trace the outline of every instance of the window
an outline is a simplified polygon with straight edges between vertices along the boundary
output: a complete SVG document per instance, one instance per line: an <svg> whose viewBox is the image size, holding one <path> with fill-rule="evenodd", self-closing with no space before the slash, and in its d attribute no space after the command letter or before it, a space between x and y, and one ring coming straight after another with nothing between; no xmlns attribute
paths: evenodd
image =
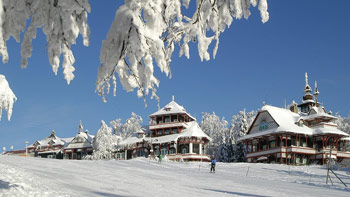
<svg viewBox="0 0 350 197"><path fill-rule="evenodd" d="M270 142L270 148L275 148L276 144L275 140L271 141Z"/></svg>
<svg viewBox="0 0 350 197"><path fill-rule="evenodd" d="M193 153L199 154L200 153L199 148L199 144L193 144Z"/></svg>
<svg viewBox="0 0 350 197"><path fill-rule="evenodd" d="M168 116L164 116L164 123L169 123L170 121L170 117Z"/></svg>
<svg viewBox="0 0 350 197"><path fill-rule="evenodd" d="M309 106L302 106L301 109L302 112L305 113L309 112Z"/></svg>
<svg viewBox="0 0 350 197"><path fill-rule="evenodd" d="M163 130L158 130L157 133L158 135L162 135L163 134Z"/></svg>
<svg viewBox="0 0 350 197"><path fill-rule="evenodd" d="M268 129L268 125L267 122L263 121L259 124L259 131L266 130Z"/></svg>
<svg viewBox="0 0 350 197"><path fill-rule="evenodd" d="M170 129L165 129L165 133L166 135L170 134Z"/></svg>
<svg viewBox="0 0 350 197"><path fill-rule="evenodd" d="M173 128L172 130L173 134L174 134L178 133L178 129L177 128Z"/></svg>
<svg viewBox="0 0 350 197"><path fill-rule="evenodd" d="M178 122L177 115L171 115L171 122Z"/></svg>
<svg viewBox="0 0 350 197"><path fill-rule="evenodd" d="M305 124L304 123L303 120L299 120L298 124L297 125L301 127Z"/></svg>
<svg viewBox="0 0 350 197"><path fill-rule="evenodd" d="M137 156L140 157L144 156L143 155L143 151L142 150L138 150Z"/></svg>
<svg viewBox="0 0 350 197"><path fill-rule="evenodd" d="M161 151L161 155L165 155L169 153L168 152L166 148L162 148Z"/></svg>
<svg viewBox="0 0 350 197"><path fill-rule="evenodd" d="M184 119L182 115L179 115L179 122L183 122Z"/></svg>
<svg viewBox="0 0 350 197"><path fill-rule="evenodd" d="M162 117L157 117L156 120L157 124L161 124L162 122Z"/></svg>

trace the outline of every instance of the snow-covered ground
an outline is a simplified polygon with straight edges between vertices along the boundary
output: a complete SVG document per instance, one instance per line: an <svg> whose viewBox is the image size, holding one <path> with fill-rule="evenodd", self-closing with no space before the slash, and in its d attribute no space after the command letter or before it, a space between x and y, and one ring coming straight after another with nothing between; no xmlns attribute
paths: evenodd
<svg viewBox="0 0 350 197"><path fill-rule="evenodd" d="M137 159L125 161L82 161L29 158L10 156L0 156L0 196L230 196L234 195L241 196L350 196L350 190L343 185L332 175L334 186L325 184L326 178L326 168L321 166L289 166L273 164L217 163L217 173L209 173L209 163L186 163L164 162L159 165L156 161L145 159ZM343 170L337 170L336 173L350 186L350 175Z"/></svg>

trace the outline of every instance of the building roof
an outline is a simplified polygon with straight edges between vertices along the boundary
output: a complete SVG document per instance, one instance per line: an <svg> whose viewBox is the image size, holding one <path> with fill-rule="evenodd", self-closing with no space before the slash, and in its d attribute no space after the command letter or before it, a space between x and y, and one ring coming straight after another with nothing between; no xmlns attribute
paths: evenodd
<svg viewBox="0 0 350 197"><path fill-rule="evenodd" d="M93 140L94 136L89 134L86 132L80 132L63 148L66 149L84 148L87 148L92 147Z"/></svg>
<svg viewBox="0 0 350 197"><path fill-rule="evenodd" d="M195 120L196 120L195 118L190 115L190 114L186 112L185 108L182 106L181 106L173 100L172 101L156 112L150 115L151 116L163 115L172 114L186 114Z"/></svg>
<svg viewBox="0 0 350 197"><path fill-rule="evenodd" d="M180 133L167 135L156 137L146 137L140 138L136 135L135 134L122 141L119 145L121 146L125 146L138 143L144 141L146 141L153 144L165 143L170 142L176 142L179 138L184 137L189 137L206 138L211 141L212 139L207 135L203 132L196 121L186 122L186 128Z"/></svg>
<svg viewBox="0 0 350 197"><path fill-rule="evenodd" d="M315 127L309 127L305 125L299 127L296 123L304 118L297 113L292 112L289 110L282 108L272 106L268 105L264 105L259 112L255 120L257 119L260 114L264 112L268 112L278 125L277 127L253 133L250 133L240 138L239 141L247 139L261 136L274 134L281 133L295 133L309 135L335 134L345 136L349 136L348 134L340 130L333 126L323 125ZM252 125L249 131L250 131L254 125Z"/></svg>

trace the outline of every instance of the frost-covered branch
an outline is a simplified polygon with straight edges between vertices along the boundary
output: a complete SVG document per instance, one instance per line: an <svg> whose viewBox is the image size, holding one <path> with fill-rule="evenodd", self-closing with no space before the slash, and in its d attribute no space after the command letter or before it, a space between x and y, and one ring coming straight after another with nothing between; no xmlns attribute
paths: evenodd
<svg viewBox="0 0 350 197"><path fill-rule="evenodd" d="M7 113L8 120L10 120L12 113L13 105L14 103L17 99L15 95L12 90L11 90L7 81L4 75L0 75L0 121L1 119L2 113L2 109L4 109L8 112Z"/></svg>
<svg viewBox="0 0 350 197"><path fill-rule="evenodd" d="M28 63L28 59L32 54L32 40L36 38L37 32L37 28L41 28L43 32L46 36L49 61L52 67L53 71L56 75L60 64L60 56L63 55L63 62L62 64L64 76L68 84L74 77L73 73L75 69L73 65L75 60L71 47L72 44L76 44L76 39L80 33L83 38L83 45L89 46L89 36L90 32L87 20L87 15L90 11L90 7L89 0L0 0L0 53L3 63L7 63L9 59L6 42L11 36L18 42L20 42L20 33L24 31L24 35L21 47L21 65L24 69ZM27 21L31 22L27 26Z"/></svg>
<svg viewBox="0 0 350 197"><path fill-rule="evenodd" d="M234 18L240 20L243 16L246 20L250 15L250 6L258 6L263 24L270 18L267 9L267 0L260 0L258 5L258 0L197 0L195 12L192 17L184 16L182 12L182 5L188 9L191 0L170 0L126 0L124 5L118 8L113 22L107 35L107 39L103 41L100 56L100 60L101 64L98 70L96 89L97 93L105 100L105 94L108 94L110 89L110 80L113 79L114 92L114 96L116 91L116 79L115 74L117 74L122 85L126 91L132 91L137 88L137 95L144 98L152 90L151 98L156 97L156 89L159 85L159 81L154 75L154 63L158 66L160 71L171 77L170 61L176 44L180 46L180 56L184 55L189 59L189 41L198 42L198 52L201 60L210 60L210 55L208 51L209 45L214 41L216 42L213 52L214 59L218 49L220 35L226 28L230 26Z"/></svg>

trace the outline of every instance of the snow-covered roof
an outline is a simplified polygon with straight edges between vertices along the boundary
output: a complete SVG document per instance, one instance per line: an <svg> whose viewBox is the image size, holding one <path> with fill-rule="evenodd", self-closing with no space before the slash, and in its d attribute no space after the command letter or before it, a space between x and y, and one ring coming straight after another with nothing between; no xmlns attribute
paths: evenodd
<svg viewBox="0 0 350 197"><path fill-rule="evenodd" d="M317 134L329 134L342 135L347 137L350 136L346 133L340 130L335 127L332 126L322 125L322 127L317 127L313 129L314 131L315 136Z"/></svg>
<svg viewBox="0 0 350 197"><path fill-rule="evenodd" d="M196 120L195 118L190 115L190 114L186 112L185 108L182 106L181 106L173 100L172 101L156 112L150 115L151 116L163 115L170 114L186 114L195 120Z"/></svg>
<svg viewBox="0 0 350 197"><path fill-rule="evenodd" d="M156 137L147 137L139 138L138 135L134 135L124 140L120 143L121 146L135 144L143 141L144 140L149 142L150 143L155 144L171 142L174 142L178 140L178 138L185 137L189 137L206 138L211 141L212 139L207 135L203 132L196 121L190 121L192 122L187 122L187 127L180 133L167 135Z"/></svg>
<svg viewBox="0 0 350 197"><path fill-rule="evenodd" d="M120 142L119 145L122 146L134 144L141 142L144 140L146 140L146 142L148 138L145 138L144 134L142 137L138 137L138 133L134 133L133 135Z"/></svg>
<svg viewBox="0 0 350 197"><path fill-rule="evenodd" d="M327 134L334 134L346 136L350 136L347 134L339 130L335 127L329 126L320 126L313 128L308 127L305 125L299 126L295 123L304 118L306 118L287 109L276 107L268 105L264 105L256 118L263 112L268 112L272 117L278 125L277 127L249 134L240 138L239 141L251 138L267 135L278 133L295 133L308 135Z"/></svg>
<svg viewBox="0 0 350 197"><path fill-rule="evenodd" d="M188 126L183 131L180 135L179 137L191 137L206 138L211 141L212 140L209 136L204 133L196 121L192 121L187 123Z"/></svg>
<svg viewBox="0 0 350 197"><path fill-rule="evenodd" d="M325 112L325 110L323 106L320 106L318 107L315 106L311 108L308 114L302 114L301 112L301 117L302 115L303 119L308 120L318 118L316 117L326 118L330 120L333 120L338 118L336 117L331 115Z"/></svg>
<svg viewBox="0 0 350 197"><path fill-rule="evenodd" d="M63 148L66 149L81 148L85 148L92 147L92 144L94 136L89 134L85 132L80 132L71 140L72 141Z"/></svg>

